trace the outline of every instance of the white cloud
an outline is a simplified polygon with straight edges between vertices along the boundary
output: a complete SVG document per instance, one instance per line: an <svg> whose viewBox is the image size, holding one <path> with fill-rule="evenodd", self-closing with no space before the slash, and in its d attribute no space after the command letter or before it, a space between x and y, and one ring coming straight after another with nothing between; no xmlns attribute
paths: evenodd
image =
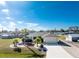
<svg viewBox="0 0 79 59"><path fill-rule="evenodd" d="M38 26L38 24L36 23L26 23L27 26L32 27Z"/></svg>
<svg viewBox="0 0 79 59"><path fill-rule="evenodd" d="M0 30L1 32L3 28L3 30L8 30L7 27L6 27L1 24L0 25Z"/></svg>
<svg viewBox="0 0 79 59"><path fill-rule="evenodd" d="M2 9L2 12L9 12L9 10L7 9Z"/></svg>
<svg viewBox="0 0 79 59"><path fill-rule="evenodd" d="M2 28L2 25L0 23L0 28Z"/></svg>
<svg viewBox="0 0 79 59"><path fill-rule="evenodd" d="M5 6L6 4L6 2L1 0L0 1L0 5Z"/></svg>
<svg viewBox="0 0 79 59"><path fill-rule="evenodd" d="M22 26L18 26L20 25L16 22L12 21L7 21L9 22L4 21L4 23L3 21L1 25L0 23L0 29L1 31L3 27L3 30L14 31L16 27L17 28L22 29L22 28L26 28L30 30L37 30L35 31L43 30L47 30L47 28L39 25L40 24L34 23L26 23L26 25L23 24ZM20 21L17 22L21 23ZM24 22L23 21L23 23L24 23ZM5 24L5 25L4 26L4 24Z"/></svg>
<svg viewBox="0 0 79 59"><path fill-rule="evenodd" d="M11 17L6 17L6 19L11 19Z"/></svg>
<svg viewBox="0 0 79 59"><path fill-rule="evenodd" d="M0 29L1 31L3 27L3 30L14 31L16 27L17 24L16 23L12 21L8 21L8 23L4 21L4 23L3 21L1 25L0 23Z"/></svg>
<svg viewBox="0 0 79 59"><path fill-rule="evenodd" d="M8 23L4 23L8 25L4 26L3 27L3 28L9 31L14 31L16 27L16 24L14 22L10 21Z"/></svg>
<svg viewBox="0 0 79 59"><path fill-rule="evenodd" d="M4 18L6 19L4 20L11 21L17 21L15 19L9 16L8 16Z"/></svg>
<svg viewBox="0 0 79 59"><path fill-rule="evenodd" d="M22 21L17 21L17 23L22 24L24 22Z"/></svg>
<svg viewBox="0 0 79 59"><path fill-rule="evenodd" d="M42 30L46 30L46 28L39 25L40 24L34 23L26 23L27 25L27 29L32 30L36 30L37 31Z"/></svg>
<svg viewBox="0 0 79 59"><path fill-rule="evenodd" d="M16 24L13 22L9 22L9 24L10 28L14 28L12 29L16 28Z"/></svg>
<svg viewBox="0 0 79 59"><path fill-rule="evenodd" d="M2 9L1 11L6 14L9 15L9 10L7 9Z"/></svg>

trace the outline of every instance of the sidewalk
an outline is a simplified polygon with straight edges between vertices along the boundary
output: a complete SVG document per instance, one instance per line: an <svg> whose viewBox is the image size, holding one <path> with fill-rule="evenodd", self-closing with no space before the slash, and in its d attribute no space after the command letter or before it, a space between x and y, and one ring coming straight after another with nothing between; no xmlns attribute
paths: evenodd
<svg viewBox="0 0 79 59"><path fill-rule="evenodd" d="M61 46L50 46L46 45L44 46L48 49L47 53L46 58L73 58L73 56L72 56L65 51Z"/></svg>

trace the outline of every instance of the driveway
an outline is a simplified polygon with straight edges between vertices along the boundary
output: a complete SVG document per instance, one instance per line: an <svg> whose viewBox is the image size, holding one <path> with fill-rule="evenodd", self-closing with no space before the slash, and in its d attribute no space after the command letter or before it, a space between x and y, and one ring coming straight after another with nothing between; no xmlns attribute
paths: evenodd
<svg viewBox="0 0 79 59"><path fill-rule="evenodd" d="M64 50L61 46L55 45L50 45L52 46L48 45L46 45L44 46L48 49L47 53L46 58L75 58L72 56Z"/></svg>

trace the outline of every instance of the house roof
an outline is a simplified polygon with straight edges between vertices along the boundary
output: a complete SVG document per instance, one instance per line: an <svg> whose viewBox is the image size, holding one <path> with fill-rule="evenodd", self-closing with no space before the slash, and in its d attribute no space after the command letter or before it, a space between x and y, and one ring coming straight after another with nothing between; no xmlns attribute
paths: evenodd
<svg viewBox="0 0 79 59"><path fill-rule="evenodd" d="M48 33L48 34L43 37L56 37L56 35Z"/></svg>
<svg viewBox="0 0 79 59"><path fill-rule="evenodd" d="M35 33L31 33L27 36L42 36L46 34L46 32L33 32Z"/></svg>

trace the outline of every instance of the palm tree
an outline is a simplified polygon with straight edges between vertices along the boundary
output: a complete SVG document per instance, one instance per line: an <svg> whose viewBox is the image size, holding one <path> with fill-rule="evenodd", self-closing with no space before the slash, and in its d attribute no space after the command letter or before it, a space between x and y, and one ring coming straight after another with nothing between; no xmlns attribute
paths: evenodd
<svg viewBox="0 0 79 59"><path fill-rule="evenodd" d="M65 30L63 29L61 29L61 32L65 32Z"/></svg>
<svg viewBox="0 0 79 59"><path fill-rule="evenodd" d="M21 30L20 33L26 37L28 33L28 29L25 28Z"/></svg>
<svg viewBox="0 0 79 59"><path fill-rule="evenodd" d="M35 38L35 42L37 45L38 48L38 44L42 44L43 42L43 38L41 36L38 36Z"/></svg>
<svg viewBox="0 0 79 59"><path fill-rule="evenodd" d="M15 48L16 47L17 47L18 40L16 38L13 42Z"/></svg>
<svg viewBox="0 0 79 59"><path fill-rule="evenodd" d="M40 39L42 44L43 42L44 44L44 39L40 36L38 36Z"/></svg>

